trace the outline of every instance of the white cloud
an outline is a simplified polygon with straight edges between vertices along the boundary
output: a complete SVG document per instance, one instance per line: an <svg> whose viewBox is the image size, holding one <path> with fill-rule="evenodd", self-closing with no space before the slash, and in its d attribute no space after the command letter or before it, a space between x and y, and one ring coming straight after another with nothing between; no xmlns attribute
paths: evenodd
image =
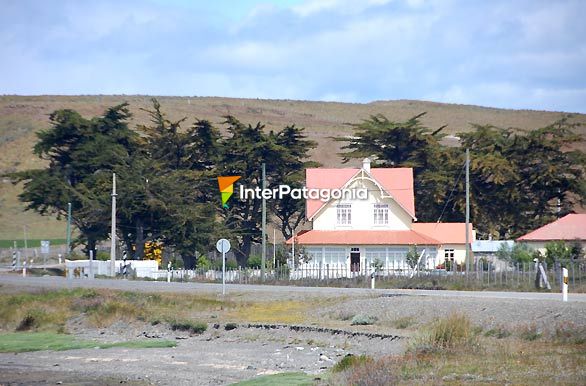
<svg viewBox="0 0 586 386"><path fill-rule="evenodd" d="M586 112L584 101L586 54L586 26L580 18L586 10L586 2L569 0L552 3L531 1L520 3L497 0L477 3L464 0L375 0L361 1L339 0L309 0L295 6L266 5L260 0L245 13L240 6L238 21L228 9L223 20L220 8L180 7L171 3L116 2L109 0L88 4L65 0L47 5L23 0L5 7L0 15L0 41L6 61L0 61L0 72L9 75L0 80L0 93L139 93L311 99L356 102L376 100L425 98L442 101L504 107L550 109Z"/></svg>

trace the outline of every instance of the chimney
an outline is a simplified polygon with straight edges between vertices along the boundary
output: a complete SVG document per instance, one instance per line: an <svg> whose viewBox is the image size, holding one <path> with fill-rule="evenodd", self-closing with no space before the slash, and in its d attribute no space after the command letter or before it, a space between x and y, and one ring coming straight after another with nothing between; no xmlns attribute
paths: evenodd
<svg viewBox="0 0 586 386"><path fill-rule="evenodd" d="M368 158L364 158L362 164L362 169L370 173L370 168L371 160Z"/></svg>

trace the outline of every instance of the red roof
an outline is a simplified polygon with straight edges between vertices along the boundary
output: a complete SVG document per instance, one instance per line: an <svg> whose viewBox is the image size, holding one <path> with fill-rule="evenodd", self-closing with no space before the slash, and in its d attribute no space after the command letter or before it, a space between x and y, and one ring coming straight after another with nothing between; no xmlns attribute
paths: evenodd
<svg viewBox="0 0 586 386"><path fill-rule="evenodd" d="M415 213L413 185L413 173L412 168L374 168L370 170L370 174L396 201L400 205L415 219ZM308 189L316 188L321 189L337 189L341 188L362 169L355 168L310 168L306 170L306 185ZM310 200L309 198L306 202L306 215L309 220L327 203L320 200Z"/></svg>
<svg viewBox="0 0 586 386"><path fill-rule="evenodd" d="M586 240L586 214L569 214L557 220L518 238L519 241L539 241L562 240L570 241L578 239L581 240Z"/></svg>
<svg viewBox="0 0 586 386"><path fill-rule="evenodd" d="M437 240L442 244L466 244L466 231L465 223L412 223L412 229L420 233ZM469 224L469 229L470 243L474 240L474 236L472 224Z"/></svg>
<svg viewBox="0 0 586 386"><path fill-rule="evenodd" d="M436 245L440 244L437 240L412 230L401 231L369 230L337 230L333 231L319 230L311 230L298 234L295 238L295 243L305 245ZM291 244L293 239L289 239L286 244Z"/></svg>

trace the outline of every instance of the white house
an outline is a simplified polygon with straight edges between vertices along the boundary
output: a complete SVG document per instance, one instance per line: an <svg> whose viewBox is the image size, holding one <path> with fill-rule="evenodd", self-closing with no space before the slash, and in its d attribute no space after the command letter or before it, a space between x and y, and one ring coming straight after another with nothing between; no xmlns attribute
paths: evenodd
<svg viewBox="0 0 586 386"><path fill-rule="evenodd" d="M319 263L333 267L346 267L351 271L367 271L375 260L382 262L386 270L405 266L405 261L408 251L415 246L420 253L425 251L422 261L427 268L435 268L447 259L462 264L465 260L465 223L418 223L416 218L413 185L413 172L411 168L370 168L370 159L364 159L362 168L315 168L306 170L306 188L311 189L366 189L368 193L365 198L339 199L332 198L327 201L316 199L306 199L306 217L312 224L312 230L301 232L287 241L303 247L306 254L310 256L313 264ZM475 241L475 233L470 225L469 242Z"/></svg>

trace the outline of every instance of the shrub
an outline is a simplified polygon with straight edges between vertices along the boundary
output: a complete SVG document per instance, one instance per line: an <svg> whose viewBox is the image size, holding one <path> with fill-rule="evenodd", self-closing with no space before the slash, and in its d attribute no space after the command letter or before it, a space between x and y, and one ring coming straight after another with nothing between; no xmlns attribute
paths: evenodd
<svg viewBox="0 0 586 386"><path fill-rule="evenodd" d="M110 260L110 253L105 251L98 250L97 252L96 250L96 255L95 260L103 261L107 261Z"/></svg>
<svg viewBox="0 0 586 386"><path fill-rule="evenodd" d="M352 318L351 325L371 325L375 323L377 319L374 317L367 315L361 314L357 314L359 315L356 315Z"/></svg>
<svg viewBox="0 0 586 386"><path fill-rule="evenodd" d="M523 327L520 332L519 335L520 338L528 341L532 341L536 340L541 337L541 333L538 329L535 323L533 323Z"/></svg>
<svg viewBox="0 0 586 386"><path fill-rule="evenodd" d="M553 335L550 339L563 343L577 344L580 345L586 343L586 327L582 326L578 327L572 322L560 322L555 326L555 330Z"/></svg>
<svg viewBox="0 0 586 386"><path fill-rule="evenodd" d="M501 326L496 327L486 331L484 335L487 337L494 337L498 339L500 339L508 337L511 335L511 332Z"/></svg>
<svg viewBox="0 0 586 386"><path fill-rule="evenodd" d="M247 260L247 267L254 268L260 268L262 264L262 260L261 256L253 255L251 255Z"/></svg>
<svg viewBox="0 0 586 386"><path fill-rule="evenodd" d="M199 269L210 269L212 266L212 264L208 258L204 255L200 255L197 259L196 268Z"/></svg>
<svg viewBox="0 0 586 386"><path fill-rule="evenodd" d="M231 259L227 259L226 264L226 269L236 269L238 268L238 264L235 258L229 258ZM220 267L221 269L221 264Z"/></svg>
<svg viewBox="0 0 586 386"><path fill-rule="evenodd" d="M414 324L414 319L411 317L402 317L393 321L393 326L398 329L405 329Z"/></svg>
<svg viewBox="0 0 586 386"><path fill-rule="evenodd" d="M228 331L232 330L237 329L238 325L235 323L227 323L224 327L225 330Z"/></svg>
<svg viewBox="0 0 586 386"><path fill-rule="evenodd" d="M360 361L349 368L347 378L347 384L355 386L368 386L391 385L398 384L399 378L396 373L397 366L395 358L383 358L376 361L370 360Z"/></svg>
<svg viewBox="0 0 586 386"><path fill-rule="evenodd" d="M351 368L364 364L370 364L374 361L370 356L364 355L356 356L352 354L347 354L338 362L332 367L332 372L340 372L345 371Z"/></svg>
<svg viewBox="0 0 586 386"><path fill-rule="evenodd" d="M197 334L201 334L207 330L207 324L200 322L191 321L185 320L174 320L170 322L170 326L173 331L187 331L191 333Z"/></svg>
<svg viewBox="0 0 586 386"><path fill-rule="evenodd" d="M16 328L16 331L27 331L38 327L39 323L35 316L31 313L27 313Z"/></svg>
<svg viewBox="0 0 586 386"><path fill-rule="evenodd" d="M454 313L443 319L436 320L427 331L414 339L411 350L417 352L434 352L444 350L468 349L477 347L477 338L471 321L463 314Z"/></svg>

